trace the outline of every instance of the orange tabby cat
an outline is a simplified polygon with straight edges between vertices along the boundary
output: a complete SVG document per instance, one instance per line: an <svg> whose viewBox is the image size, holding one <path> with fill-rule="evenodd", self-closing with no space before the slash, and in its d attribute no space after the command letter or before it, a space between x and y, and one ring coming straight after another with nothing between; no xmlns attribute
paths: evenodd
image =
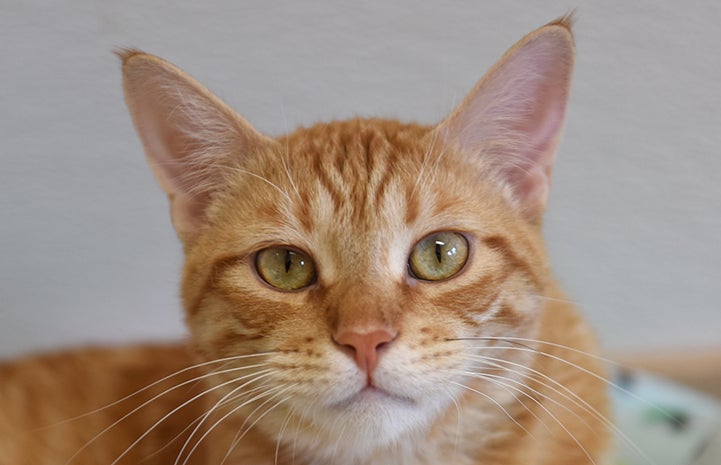
<svg viewBox="0 0 721 465"><path fill-rule="evenodd" d="M126 100L153 172L169 197L173 222L187 254L181 290L193 348L178 345L86 350L23 360L0 367L0 464L341 464L571 465L604 463L609 441L603 375L590 331L552 279L541 233L541 218L549 192L551 168L563 127L573 61L573 40L566 17L530 33L505 54L450 116L433 128L377 119L358 119L320 124L274 139L261 134L187 74L159 58L136 51L121 52Z"/></svg>

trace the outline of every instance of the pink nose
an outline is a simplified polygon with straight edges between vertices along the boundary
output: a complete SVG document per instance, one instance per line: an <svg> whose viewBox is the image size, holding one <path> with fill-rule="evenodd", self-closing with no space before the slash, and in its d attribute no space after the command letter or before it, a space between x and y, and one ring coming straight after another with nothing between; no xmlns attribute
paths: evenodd
<svg viewBox="0 0 721 465"><path fill-rule="evenodd" d="M339 344L351 348L354 352L355 362L361 370L369 375L375 370L378 362L378 351L381 347L395 339L395 335L385 330L376 330L366 333L361 333L350 331L346 331L335 337L335 341Z"/></svg>

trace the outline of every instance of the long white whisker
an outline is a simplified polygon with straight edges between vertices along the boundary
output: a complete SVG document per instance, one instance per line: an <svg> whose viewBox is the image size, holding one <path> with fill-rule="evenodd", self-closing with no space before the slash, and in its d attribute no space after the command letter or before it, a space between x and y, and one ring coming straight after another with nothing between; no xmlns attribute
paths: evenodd
<svg viewBox="0 0 721 465"><path fill-rule="evenodd" d="M480 346L476 348L480 349L513 350L532 353L550 358L579 370L639 401L661 413L668 418L672 419L675 417L661 407L639 396L608 379L586 368L556 355L530 347L521 345L517 346L504 347L498 346ZM531 339L517 338L507 338L509 342L513 343L514 339L540 343L562 348L603 361L606 360L602 357L598 356L558 344ZM472 338L456 338L456 340L480 340L487 339L504 341L503 337L482 337Z"/></svg>
<svg viewBox="0 0 721 465"><path fill-rule="evenodd" d="M513 389L505 384L495 383L497 385L505 388L515 399L519 404L523 406L526 410L531 415L549 432L551 431L547 424L532 411L513 391L519 392L526 397L532 397L526 392L517 388ZM491 381L488 377L498 376L487 373L483 373L463 371L458 371L456 372L462 375L480 379L487 379ZM516 382L524 387L529 387L521 382ZM512 379L505 377L500 377L509 381ZM502 369L499 365L494 367ZM533 399L531 400L535 401L537 400Z"/></svg>
<svg viewBox="0 0 721 465"><path fill-rule="evenodd" d="M601 356L569 346L552 342L535 339L509 336L480 336L476 337L470 337L450 338L447 340L464 340L468 341L475 340L489 340L505 342L514 342L533 343L540 344L562 349L597 360L601 361L607 364L623 368L628 368L616 362ZM550 356L551 354L539 351L539 353L545 354Z"/></svg>
<svg viewBox="0 0 721 465"><path fill-rule="evenodd" d="M308 413L314 406L314 399L309 402L305 403L305 405L296 417L297 423L295 430L295 434L293 439L292 452L292 456L291 465L295 465L295 459L297 451L298 443L298 438L301 430L308 417Z"/></svg>
<svg viewBox="0 0 721 465"><path fill-rule="evenodd" d="M267 355L273 352L265 352L261 353L227 357L204 362L181 369L151 383L142 388L135 391L121 398L103 406L77 416L60 421L56 423L38 428L33 431L37 431L57 426L83 418L95 414L119 404L168 380L174 377L195 369L218 363L234 361L247 358Z"/></svg>
<svg viewBox="0 0 721 465"><path fill-rule="evenodd" d="M248 432L263 418L273 410L288 400L293 396L287 396L282 399L271 406L247 427L244 432L235 439L230 449L223 460L220 465L222 465L229 456L232 451ZM275 394L265 401L249 415L248 419L261 407L283 393L296 386L297 384L288 386Z"/></svg>
<svg viewBox="0 0 721 465"><path fill-rule="evenodd" d="M529 376L525 373L500 365L501 363L517 367L528 372L533 373L532 379L543 386L557 393L577 407L591 414L616 434L648 463L654 465L655 463L644 451L610 420L580 396L561 383L549 376L539 371L521 364L502 359L480 355L468 355L474 359L489 360L497 363L491 363L494 367L524 376ZM586 421L577 414L566 407L562 405L560 406L572 413L588 427L592 430ZM543 381L542 379L547 380L559 388L554 387ZM566 394L558 390L560 387ZM536 376L543 378L538 380ZM555 403L559 403L549 399Z"/></svg>
<svg viewBox="0 0 721 465"><path fill-rule="evenodd" d="M540 392L521 381L507 377L489 373L465 372L463 373L469 376L481 379L486 379L490 381L494 380L498 380L498 383L509 388L519 392L543 408L537 399L523 389L527 389L531 393L547 400L575 416L580 421L591 431L594 431L588 423L588 422L570 408L566 406L547 395ZM530 410L528 411L540 422L544 425L549 432L552 430L538 417ZM509 382L519 386L512 386L500 380Z"/></svg>
<svg viewBox="0 0 721 465"><path fill-rule="evenodd" d="M458 454L457 453L460 440L460 434L462 426L462 412L460 406L456 397L449 389L443 386L447 393L451 401L454 405L457 413L457 418L456 431L454 443L454 455Z"/></svg>
<svg viewBox="0 0 721 465"><path fill-rule="evenodd" d="M274 463L277 465L279 464L279 456L282 438L292 418L292 411L289 410L281 425L278 435L276 443Z"/></svg>
<svg viewBox="0 0 721 465"><path fill-rule="evenodd" d="M120 454L110 465L114 465L154 429L168 418L181 409L205 395L213 391L232 383L239 381L248 377L257 375L259 373L252 373L247 375L232 379L210 388L191 398L172 410L157 421ZM269 369L263 370L260 372L269 371ZM212 373L215 375L219 373Z"/></svg>
<svg viewBox="0 0 721 465"><path fill-rule="evenodd" d="M180 432L170 439L167 444L157 450L142 460L146 460L156 455L168 447L174 442L178 439L186 432L196 424L203 420L207 417L207 412L198 416L192 421ZM218 407L222 407L222 406L235 400L235 397L219 403ZM252 390L245 393L250 392L254 390Z"/></svg>
<svg viewBox="0 0 721 465"><path fill-rule="evenodd" d="M196 426L187 438L177 455L174 465L178 465L180 459L192 440L204 423L217 408L233 401L240 397L252 394L254 392L263 388L263 385L258 386L237 396L235 394L249 385L275 373L275 370L271 369L267 369L253 374L258 376L256 376L236 387L232 389L222 397L205 413L201 416L201 420ZM249 378L247 376L242 378L236 379L238 381Z"/></svg>
<svg viewBox="0 0 721 465"><path fill-rule="evenodd" d="M493 403L503 411L506 416L522 430L530 436L534 436L530 432L517 421L500 403L487 394L465 385L454 381L448 381L448 382L457 386L475 393L485 398Z"/></svg>
<svg viewBox="0 0 721 465"><path fill-rule="evenodd" d="M467 374L476 376L505 387L514 390L523 394L538 405L541 409L545 411L547 415L555 421L576 444L591 462L593 465L597 465L595 461L587 450L570 430L546 407L538 400L523 390L499 380L498 378L502 378L495 375L491 375L476 373L465 373ZM547 427L543 421L542 424ZM527 389L529 387L524 385ZM532 390L536 393L538 391ZM511 379L505 378L505 379L509 380Z"/></svg>
<svg viewBox="0 0 721 465"><path fill-rule="evenodd" d="M230 416L234 414L239 410L243 408L247 405L253 402L269 395L274 391L281 388L277 386L273 388L244 401L239 405L233 408L207 429L190 449L184 459L181 465L187 465L187 462L203 441L218 425ZM224 458L220 465L226 460ZM176 465L180 461L176 460ZM243 423L244 425L247 420L247 418ZM180 453L178 457L181 457Z"/></svg>
<svg viewBox="0 0 721 465"><path fill-rule="evenodd" d="M232 368L224 370L211 372L185 381L166 390L146 401L118 419L98 433L77 450L64 464L67 465L84 450L100 438L100 437L126 419L143 408L172 391L184 386L215 375L252 368L260 367L267 365L267 363ZM210 392L209 389L202 394ZM146 388L137 392L142 392Z"/></svg>
<svg viewBox="0 0 721 465"><path fill-rule="evenodd" d="M586 401L559 382L535 369L513 362L501 359L479 355L469 355L470 358L486 363L490 363L493 367L509 372L528 377L543 386L562 396L566 400L571 402L577 407L589 413L593 414L595 418L599 419L605 423L610 423L605 417ZM510 381L521 384L530 389L539 396L542 396L573 414L588 427L592 429L584 419L567 407L519 381L506 378ZM571 395L565 394L542 380L528 374L529 372L548 380ZM504 363L521 368L525 373L519 370L515 370L499 364ZM487 374L491 377L497 375Z"/></svg>
<svg viewBox="0 0 721 465"><path fill-rule="evenodd" d="M198 416L192 421L180 432L165 445L154 452L144 459L144 461L160 452L174 442L197 423L203 421L207 418L208 414L207 412ZM263 388L265 386L259 386L248 391L243 392L243 394L224 400L218 402L214 405L218 408L222 407L234 401L239 397L249 394ZM242 387L255 381L255 379L243 384ZM235 387L233 391L238 390ZM194 433L191 433L191 438Z"/></svg>

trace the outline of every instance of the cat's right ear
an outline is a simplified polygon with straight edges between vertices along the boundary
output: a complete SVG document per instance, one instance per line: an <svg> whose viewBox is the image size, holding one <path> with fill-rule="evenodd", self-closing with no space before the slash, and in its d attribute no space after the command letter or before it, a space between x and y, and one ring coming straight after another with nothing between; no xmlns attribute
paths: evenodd
<svg viewBox="0 0 721 465"><path fill-rule="evenodd" d="M123 80L126 102L136 129L143 144L149 164L157 180L169 198L173 224L180 238L186 245L193 241L205 223L206 209L213 194L223 182L228 172L238 165L238 160L249 153L258 151L275 142L256 131L253 127L199 83L177 67L157 57L135 50L124 50L117 53L122 60Z"/></svg>

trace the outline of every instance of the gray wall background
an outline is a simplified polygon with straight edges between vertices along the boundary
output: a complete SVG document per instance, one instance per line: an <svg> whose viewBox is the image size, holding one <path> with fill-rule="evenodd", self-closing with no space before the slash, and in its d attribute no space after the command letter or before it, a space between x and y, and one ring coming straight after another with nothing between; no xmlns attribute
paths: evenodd
<svg viewBox="0 0 721 465"><path fill-rule="evenodd" d="M169 59L201 80L262 131L275 135L318 120L375 115L430 123L441 120L506 49L526 33L575 7L578 60L565 141L561 148L545 230L558 277L593 322L608 349L651 350L721 346L721 3L714 1L476 1L275 1L149 2L0 0L0 356L70 345L173 338L184 333L176 288L182 253L169 222L165 198L152 179L122 100L118 60L109 51L118 46L136 46Z"/></svg>

